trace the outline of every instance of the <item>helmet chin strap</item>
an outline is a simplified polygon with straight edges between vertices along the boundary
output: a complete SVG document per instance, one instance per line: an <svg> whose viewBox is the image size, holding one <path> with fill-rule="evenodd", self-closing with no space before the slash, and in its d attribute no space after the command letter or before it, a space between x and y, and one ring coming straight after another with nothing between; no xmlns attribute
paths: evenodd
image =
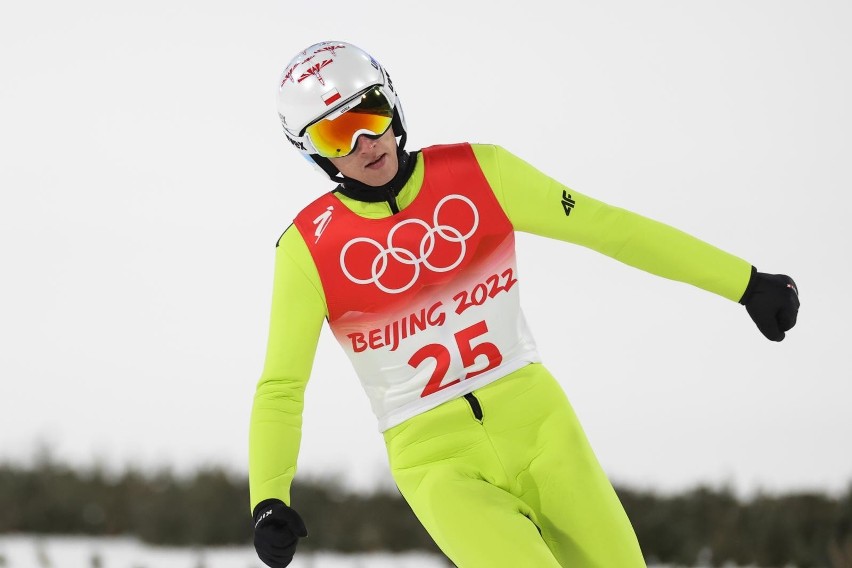
<svg viewBox="0 0 852 568"><path fill-rule="evenodd" d="M400 136L400 139L398 145L399 150L404 150L407 138L407 131L403 128L401 120L399 114L395 108L394 110L394 115L392 119L392 126L395 136Z"/></svg>
<svg viewBox="0 0 852 568"><path fill-rule="evenodd" d="M328 158L321 157L317 154L311 154L310 157L328 176L330 180L338 183L342 183L346 180L339 171Z"/></svg>

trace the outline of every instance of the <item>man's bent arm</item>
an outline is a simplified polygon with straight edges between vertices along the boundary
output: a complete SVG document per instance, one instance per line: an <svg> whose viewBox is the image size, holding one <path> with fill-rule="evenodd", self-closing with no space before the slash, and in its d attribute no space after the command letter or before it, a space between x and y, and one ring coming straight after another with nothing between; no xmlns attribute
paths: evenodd
<svg viewBox="0 0 852 568"><path fill-rule="evenodd" d="M257 384L251 415L249 439L249 473L251 510L264 499L278 499L290 504L290 487L295 473L300 441L305 388L310 375L319 336L326 313L325 299L315 267L301 235L292 225L282 236L276 249L275 274L267 353L263 372Z"/></svg>

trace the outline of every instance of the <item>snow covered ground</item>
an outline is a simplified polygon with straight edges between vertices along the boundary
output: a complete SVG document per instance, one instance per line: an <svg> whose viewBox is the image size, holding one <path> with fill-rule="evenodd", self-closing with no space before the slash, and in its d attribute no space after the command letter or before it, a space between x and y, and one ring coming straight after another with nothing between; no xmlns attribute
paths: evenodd
<svg viewBox="0 0 852 568"><path fill-rule="evenodd" d="M29 535L0 535L0 568L267 568L256 556L253 547L231 547L199 549L157 547L147 545L130 538L49 537ZM326 553L298 554L290 568L452 568L451 564L439 556L418 553L346 555ZM662 565L648 568L667 568Z"/></svg>
<svg viewBox="0 0 852 568"><path fill-rule="evenodd" d="M48 537L25 535L0 535L0 568L267 568L256 556L253 547L234 547L199 549L153 547L129 538ZM408 554L389 554L345 555L326 553L298 554L290 566L294 568L447 568L451 565L442 558L433 555L412 553Z"/></svg>

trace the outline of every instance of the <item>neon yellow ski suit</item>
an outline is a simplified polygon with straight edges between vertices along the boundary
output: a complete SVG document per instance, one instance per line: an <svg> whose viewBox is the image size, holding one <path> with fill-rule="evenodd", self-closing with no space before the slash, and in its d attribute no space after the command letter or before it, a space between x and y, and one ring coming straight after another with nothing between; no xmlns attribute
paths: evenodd
<svg viewBox="0 0 852 568"><path fill-rule="evenodd" d="M605 474L601 469L560 386L542 364L531 363L476 391L474 397L459 397L383 431L394 479L418 518L448 557L460 567L629 567L645 566L635 534ZM514 229L585 246L627 264L666 278L686 282L736 302L742 296L751 274L751 264L669 226L587 197L557 182L498 146L472 145L477 163ZM323 289L313 258L301 234L293 226L283 233L277 247L273 298L267 357L255 396L250 429L250 483L252 508L263 499L277 498L289 504L301 435L303 399L323 321L328 314ZM336 194L343 205L363 218L376 219L392 215L387 202L362 202ZM402 211L417 197L424 178L424 164L419 159L411 177L396 198Z"/></svg>

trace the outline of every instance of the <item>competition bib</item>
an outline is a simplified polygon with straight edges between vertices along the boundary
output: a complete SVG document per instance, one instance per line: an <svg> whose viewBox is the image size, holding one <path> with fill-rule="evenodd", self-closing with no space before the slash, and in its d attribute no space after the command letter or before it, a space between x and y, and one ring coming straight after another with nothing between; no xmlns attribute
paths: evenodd
<svg viewBox="0 0 852 568"><path fill-rule="evenodd" d="M350 359L369 398L381 432L446 401L464 395L540 358L519 306L518 279L514 245L514 231L480 169L469 144L427 148L422 151L425 173L423 185L415 200L402 212L383 219L364 219L346 208L332 193L324 195L302 211L294 221L312 255L324 288L331 330Z"/></svg>

